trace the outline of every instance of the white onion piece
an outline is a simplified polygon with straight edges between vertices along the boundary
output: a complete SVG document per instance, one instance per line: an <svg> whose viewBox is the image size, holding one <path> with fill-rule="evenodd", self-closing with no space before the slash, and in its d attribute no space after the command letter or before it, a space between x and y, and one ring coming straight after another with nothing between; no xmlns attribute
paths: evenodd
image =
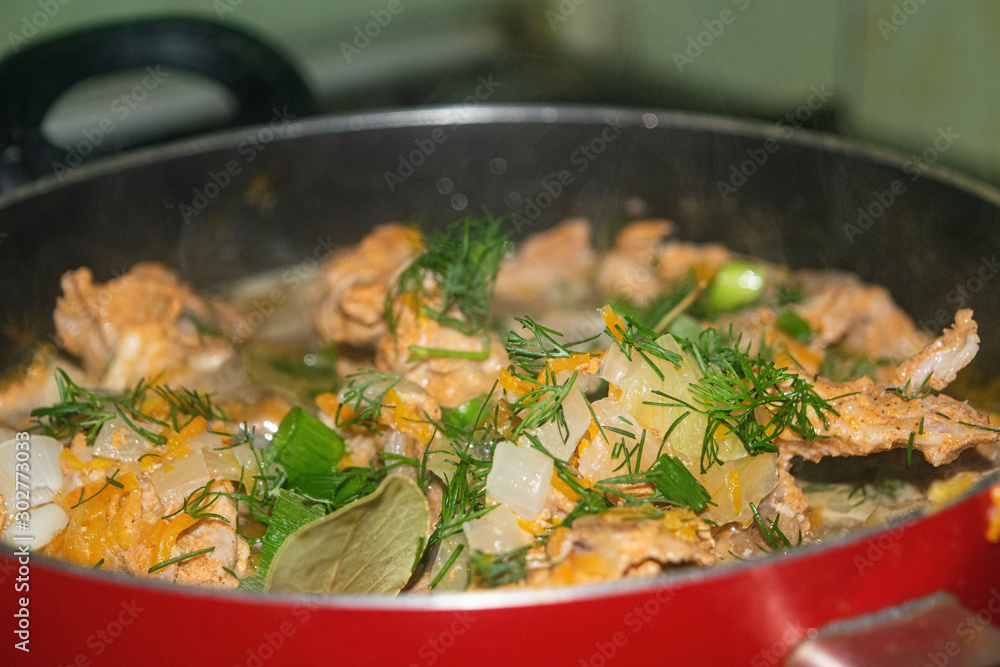
<svg viewBox="0 0 1000 667"><path fill-rule="evenodd" d="M530 544L532 540L531 535L519 526L513 511L508 507L500 505L480 518L463 523L463 531L471 550L494 554L503 553Z"/></svg>
<svg viewBox="0 0 1000 667"><path fill-rule="evenodd" d="M689 459L700 460L707 420L703 414L680 407L666 407L655 403L673 403L662 394L675 397L694 405L699 405L690 392L690 384L701 378L700 369L685 355L679 368L671 363L657 357L649 357L663 375L663 380L642 356L634 353L630 362L617 346L613 345L604 356L600 373L602 378L618 386L622 392L619 402L624 411L634 416L639 425L664 433L686 412L690 413L673 428L669 442L673 450ZM717 438L719 460L727 461L747 456L746 448L735 434L727 433ZM655 341L666 349L683 356L683 352L674 338L668 334Z"/></svg>
<svg viewBox="0 0 1000 667"><path fill-rule="evenodd" d="M778 482L777 454L765 453L753 457L747 456L743 458L714 465L704 474L700 473L697 463L688 466L710 494L713 505L709 505L702 515L720 525L733 521L737 521L746 527L754 519L748 503L759 505L761 500L774 489Z"/></svg>
<svg viewBox="0 0 1000 667"><path fill-rule="evenodd" d="M250 474L255 476L258 472L258 460L250 446L245 443L226 449L233 455L237 462L237 464Z"/></svg>
<svg viewBox="0 0 1000 667"><path fill-rule="evenodd" d="M624 441L625 447L630 451L635 451L640 440L644 443L639 469L645 470L655 462L662 436L652 431L647 431L643 441L644 429L639 425L635 417L623 410L619 404L608 398L595 401L591 407L610 442L606 442L600 431L580 452L578 467L579 472L586 478L596 482L610 477L628 473L627 467L624 463L625 452L620 452L616 458L611 458L615 445ZM618 429L630 433L633 437L612 431L608 427ZM633 453L633 465L637 462Z"/></svg>
<svg viewBox="0 0 1000 667"><path fill-rule="evenodd" d="M141 436L120 417L115 417L104 424L95 439L93 448L90 450L92 455L114 459L124 462L135 462L142 456L150 452L152 448L151 443ZM150 425L139 423L139 427L146 428ZM116 432L120 432L116 440Z"/></svg>
<svg viewBox="0 0 1000 667"><path fill-rule="evenodd" d="M225 479L235 481L240 481L242 476L242 467L240 462L233 453L232 448L222 449L207 446L202 449L202 453L205 463L210 475L215 479ZM247 445L239 445L243 447L247 447Z"/></svg>
<svg viewBox="0 0 1000 667"><path fill-rule="evenodd" d="M197 488L205 485L211 478L203 456L196 452L174 460L168 461L151 473L150 478L156 492L166 509L165 514L178 510L186 498Z"/></svg>
<svg viewBox="0 0 1000 667"><path fill-rule="evenodd" d="M59 455L63 448L62 444L51 437L39 435L30 435L27 441L13 439L0 443L0 492L4 499L7 513L12 513L16 510L17 490L29 491L29 502L31 507L51 502L55 493L61 493L63 489L63 478L59 463ZM17 464L21 464L21 470L17 470Z"/></svg>
<svg viewBox="0 0 1000 667"><path fill-rule="evenodd" d="M219 450L223 447L222 438L218 434L206 431L193 436L186 441L186 443L190 451L193 452L200 450L204 452L215 450Z"/></svg>
<svg viewBox="0 0 1000 667"><path fill-rule="evenodd" d="M496 445L491 472L487 475L486 492L496 500L505 503L525 518L531 520L544 508L547 497L550 491L554 465L551 459L540 451L527 447L520 447L508 441L501 441Z"/></svg>
<svg viewBox="0 0 1000 667"><path fill-rule="evenodd" d="M556 420L551 420L530 431L549 452L557 458L566 461L573 455L581 439L589 427L591 416L582 393L574 387L567 395L561 406L567 429L565 440Z"/></svg>
<svg viewBox="0 0 1000 667"><path fill-rule="evenodd" d="M463 533L457 533L442 540L431 570L431 579L435 579L450 559L459 546L464 545L462 550L455 559L448 571L443 575L432 592L453 592L464 591L468 585L469 573L469 547L467 539Z"/></svg>
<svg viewBox="0 0 1000 667"><path fill-rule="evenodd" d="M48 503L29 510L29 526L27 530L18 529L16 521L12 521L0 537L0 541L11 546L28 543L30 550L37 550L48 544L58 532L67 526L68 520L68 515L62 508L53 503ZM32 537L30 540L19 540L14 538Z"/></svg>

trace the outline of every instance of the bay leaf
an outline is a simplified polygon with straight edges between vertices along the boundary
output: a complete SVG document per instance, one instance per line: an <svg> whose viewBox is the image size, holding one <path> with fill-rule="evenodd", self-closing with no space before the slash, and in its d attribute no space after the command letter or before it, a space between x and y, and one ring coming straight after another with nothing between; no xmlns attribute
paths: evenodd
<svg viewBox="0 0 1000 667"><path fill-rule="evenodd" d="M312 521L288 536L274 557L267 574L266 590L318 593L374 594L397 594L410 578L419 545L425 541L429 532L430 512L424 495L413 481L403 476L391 475L385 479L373 493L357 500L328 515Z"/></svg>

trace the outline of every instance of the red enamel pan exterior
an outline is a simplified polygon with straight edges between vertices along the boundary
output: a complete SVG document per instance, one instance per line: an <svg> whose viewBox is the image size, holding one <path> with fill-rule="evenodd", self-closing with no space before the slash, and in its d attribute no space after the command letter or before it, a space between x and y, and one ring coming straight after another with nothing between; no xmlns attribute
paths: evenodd
<svg viewBox="0 0 1000 667"><path fill-rule="evenodd" d="M939 330L955 311L948 294L978 274L981 288L966 293L982 333L981 369L992 376L1000 372L1000 303L998 287L977 273L1000 247L1000 196L985 186L934 168L912 180L904 158L837 139L749 123L677 114L600 109L500 107L374 114L279 123L281 132L252 130L216 135L92 164L59 181L43 180L0 198L0 274L5 278L0 314L45 339L60 273L83 264L102 280L141 259L165 260L198 289L274 267L290 267L288 291L313 272L331 248L358 240L373 223L412 218L432 228L484 207L506 215L516 235L543 228L569 215L588 215L603 243L629 215L663 216L676 220L681 238L724 242L740 251L793 265L843 267L890 288L894 297L926 327ZM992 505L987 480L965 499L929 516L780 556L707 570L680 570L670 577L568 589L383 598L301 598L201 591L76 568L38 556L0 551L0 665L24 665L557 665L598 667L612 664L777 665L812 630L833 621L881 609L939 591L952 592L985 623L1000 620L1000 546L985 539ZM737 186L729 178L764 143L776 150ZM5 326L0 362L9 368L23 361L21 344ZM222 186L218 174L232 161L241 169ZM880 193L900 190L892 204L874 208ZM956 643L980 626L955 627ZM14 648L23 639L30 653Z"/></svg>

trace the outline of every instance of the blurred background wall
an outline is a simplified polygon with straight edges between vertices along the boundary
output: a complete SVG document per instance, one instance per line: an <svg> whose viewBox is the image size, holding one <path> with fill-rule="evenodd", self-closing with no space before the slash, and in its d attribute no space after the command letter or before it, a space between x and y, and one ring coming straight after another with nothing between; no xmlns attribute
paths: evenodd
<svg viewBox="0 0 1000 667"><path fill-rule="evenodd" d="M195 15L251 30L292 56L329 112L460 102L474 91L480 76L494 82L487 101L620 104L679 109L789 122L799 114L796 124L862 138L944 164L1000 185L1000 124L994 119L1000 106L1000 2L986 0L832 0L808 3L791 0L696 0L607 2L602 0L297 0L5 0L0 6L0 57L52 36L101 23L168 14ZM208 127L228 112L226 94L190 77L178 76L155 92L164 105L148 104L133 119L137 133L182 109ZM106 109L116 87L130 85L114 77L72 90L51 113L45 129L55 142L67 141Z"/></svg>

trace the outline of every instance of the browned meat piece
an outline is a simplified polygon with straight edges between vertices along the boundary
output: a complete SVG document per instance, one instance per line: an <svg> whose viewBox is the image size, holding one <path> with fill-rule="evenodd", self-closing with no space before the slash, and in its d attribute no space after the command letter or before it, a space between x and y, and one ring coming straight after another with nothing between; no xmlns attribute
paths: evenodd
<svg viewBox="0 0 1000 667"><path fill-rule="evenodd" d="M527 304L537 307L548 305L565 306L570 303L579 301L588 294L591 274L595 263L595 252L591 246L590 223L586 219L576 218L564 221L552 229L531 236L521 245L517 254L503 260L497 277L495 293L498 303L519 306Z"/></svg>
<svg viewBox="0 0 1000 667"><path fill-rule="evenodd" d="M555 528L547 545L548 557L558 565L550 569L537 570L530 575L530 585L535 586L588 583L625 577L655 574L671 564L693 563L700 565L714 564L717 560L712 550L713 543L708 526L687 509L668 509L660 519L638 518L632 510L623 508L597 515L581 517L569 528Z"/></svg>
<svg viewBox="0 0 1000 667"><path fill-rule="evenodd" d="M807 497L788 470L790 457L779 458L778 473L778 485L766 496L759 503L758 510L762 518L771 519L778 515L778 527L793 545L797 544L800 534L805 541L811 530L811 524L809 514L809 503Z"/></svg>
<svg viewBox="0 0 1000 667"><path fill-rule="evenodd" d="M645 304L659 293L660 287L653 266L657 251L664 239L673 232L673 224L664 220L651 220L631 223L620 232L613 250L600 258L596 280L599 291L606 296L622 296L637 304Z"/></svg>
<svg viewBox="0 0 1000 667"><path fill-rule="evenodd" d="M972 318L972 311L968 309L958 310L955 316L955 324L917 354L909 358L898 367L892 379L892 384L901 387L908 386L908 391L913 392L927 380L927 386L939 391L943 389L955 379L958 371L965 367L975 356L978 351L980 340L977 333L977 324Z"/></svg>
<svg viewBox="0 0 1000 667"><path fill-rule="evenodd" d="M221 588L235 588L239 582L237 578L228 573L227 568L239 577L246 573L249 548L247 542L236 533L236 509L234 501L226 497L220 497L205 511L223 516L227 521L211 518L202 519L180 535L171 553L171 557L214 546L212 552L178 563L175 580L182 583ZM212 490L232 493L233 488L231 482L223 481L214 483Z"/></svg>
<svg viewBox="0 0 1000 667"><path fill-rule="evenodd" d="M172 379L188 370L202 372L215 369L230 357L231 350L222 338L198 335L198 323L211 323L214 318L206 304L168 270L158 264L138 264L125 274L103 285L94 283L89 269L83 268L64 274L61 282L64 295L58 300L54 316L56 329L60 342L70 353L80 357L89 376L102 387L118 389L144 378L149 379L169 370Z"/></svg>
<svg viewBox="0 0 1000 667"><path fill-rule="evenodd" d="M898 447L907 448L912 437L913 449L921 452L932 465L939 466L954 460L965 448L998 442L998 434L987 429L992 428L986 416L964 403L943 395L909 399L875 384L867 376L845 383L831 383L817 379L815 386L817 393L828 401L840 416L828 415L829 428L812 412L809 418L820 437L808 442L786 429L776 442L784 455L797 455L814 462L825 456L844 456L865 455Z"/></svg>
<svg viewBox="0 0 1000 667"><path fill-rule="evenodd" d="M452 328L441 325L435 320L422 316L416 316L408 307L401 312L395 335L386 333L377 346L376 366L383 372L398 374L424 388L441 406L453 407L489 391L496 380L499 370L507 365L508 361L504 348L496 335L491 333L488 337L468 336ZM484 342L487 347L485 360L460 359L434 356L411 360L415 356L410 346L475 354L484 352Z"/></svg>
<svg viewBox="0 0 1000 667"><path fill-rule="evenodd" d="M927 337L916 329L911 318L894 303L889 293L884 287L864 284L854 275L833 271L801 271L796 274L808 297L794 308L816 333L815 343L824 346L838 344L852 351L897 360L907 358L927 344Z"/></svg>
<svg viewBox="0 0 1000 667"><path fill-rule="evenodd" d="M722 265L733 258L733 253L723 246L716 244L697 244L677 242L671 242L663 245L657 255L657 273L662 281L667 284L686 280L693 272L698 279L707 279L715 274Z"/></svg>
<svg viewBox="0 0 1000 667"><path fill-rule="evenodd" d="M336 252L322 267L322 276L318 285L319 297L314 316L316 330L327 340L362 347L372 346L387 330L384 311L387 292L394 279L410 262L421 245L420 231L397 223L379 225L355 247Z"/></svg>

